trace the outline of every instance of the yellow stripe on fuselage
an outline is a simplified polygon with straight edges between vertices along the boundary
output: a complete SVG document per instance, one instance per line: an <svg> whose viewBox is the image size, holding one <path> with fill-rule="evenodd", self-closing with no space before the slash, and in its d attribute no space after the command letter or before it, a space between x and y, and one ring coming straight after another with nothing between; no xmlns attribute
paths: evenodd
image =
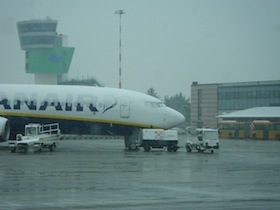
<svg viewBox="0 0 280 210"><path fill-rule="evenodd" d="M52 119L64 120L83 121L89 122L104 123L108 123L121 125L132 126L137 127L150 128L150 125L145 124L141 124L130 122L126 122L110 120L105 120L93 118L84 118L80 117L62 116L50 115L38 114L33 114L27 113L29 114L23 113L4 112L0 112L0 116L22 117L43 118ZM165 129L163 128L154 126L153 128L158 129Z"/></svg>

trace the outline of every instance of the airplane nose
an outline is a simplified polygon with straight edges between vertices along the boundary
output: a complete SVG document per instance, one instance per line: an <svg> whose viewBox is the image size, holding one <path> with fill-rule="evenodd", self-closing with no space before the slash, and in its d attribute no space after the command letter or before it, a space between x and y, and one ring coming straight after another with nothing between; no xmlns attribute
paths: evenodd
<svg viewBox="0 0 280 210"><path fill-rule="evenodd" d="M172 111L174 112L170 113L169 126L171 128L176 127L176 126L181 124L186 121L185 120L184 114L183 116L181 113L180 113L174 110Z"/></svg>

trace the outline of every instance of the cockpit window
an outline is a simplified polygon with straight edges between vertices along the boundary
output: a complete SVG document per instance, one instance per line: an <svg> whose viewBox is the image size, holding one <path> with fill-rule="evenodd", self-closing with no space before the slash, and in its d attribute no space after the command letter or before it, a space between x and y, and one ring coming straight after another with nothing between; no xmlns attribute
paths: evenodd
<svg viewBox="0 0 280 210"><path fill-rule="evenodd" d="M162 102L147 102L149 101L145 102L145 104L147 107L154 108L165 107L166 105Z"/></svg>

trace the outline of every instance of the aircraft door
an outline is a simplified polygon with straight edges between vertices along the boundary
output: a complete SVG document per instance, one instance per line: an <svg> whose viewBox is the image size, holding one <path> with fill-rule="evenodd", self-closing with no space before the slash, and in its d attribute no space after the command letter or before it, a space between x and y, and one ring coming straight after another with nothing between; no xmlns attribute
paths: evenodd
<svg viewBox="0 0 280 210"><path fill-rule="evenodd" d="M120 111L120 117L123 118L129 118L130 116L130 102L129 97L126 96L121 98Z"/></svg>

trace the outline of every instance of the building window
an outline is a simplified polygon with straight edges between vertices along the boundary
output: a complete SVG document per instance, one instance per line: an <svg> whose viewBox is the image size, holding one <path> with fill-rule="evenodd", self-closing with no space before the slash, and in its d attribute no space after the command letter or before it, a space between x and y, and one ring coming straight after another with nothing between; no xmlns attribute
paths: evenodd
<svg viewBox="0 0 280 210"><path fill-rule="evenodd" d="M200 88L198 91L198 120L202 120L202 91Z"/></svg>
<svg viewBox="0 0 280 210"><path fill-rule="evenodd" d="M260 106L269 106L273 103L278 104L280 103L280 87L279 83L274 85L259 85L232 87L220 87L218 91L219 99L218 97L219 110L225 110L223 111L230 110L228 111L246 109L248 108Z"/></svg>

